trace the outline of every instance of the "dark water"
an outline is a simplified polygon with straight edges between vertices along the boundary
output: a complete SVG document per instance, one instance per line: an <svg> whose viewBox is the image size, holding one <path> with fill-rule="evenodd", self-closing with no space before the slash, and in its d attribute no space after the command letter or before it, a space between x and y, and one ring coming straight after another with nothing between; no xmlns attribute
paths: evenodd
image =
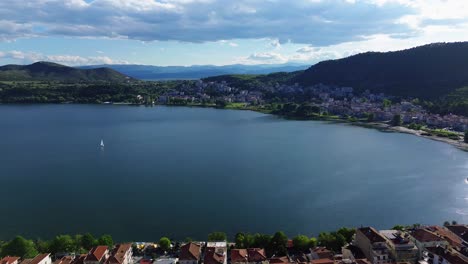
<svg viewBox="0 0 468 264"><path fill-rule="evenodd" d="M163 235L179 239L190 237L202 239L211 231L224 231L230 234L240 231L272 233L281 229L291 236L301 233L309 235L343 226L373 225L379 228L388 228L394 225L419 223L440 224L447 219L468 223L468 154L446 144L399 133L384 133L371 129L309 121L289 121L254 112L191 108L72 105L36 105L32 106L0 106L0 240L20 234L33 238L48 238L59 233L92 232L96 234L109 233L119 240L156 240ZM103 151L98 146L102 137L106 145Z"/></svg>

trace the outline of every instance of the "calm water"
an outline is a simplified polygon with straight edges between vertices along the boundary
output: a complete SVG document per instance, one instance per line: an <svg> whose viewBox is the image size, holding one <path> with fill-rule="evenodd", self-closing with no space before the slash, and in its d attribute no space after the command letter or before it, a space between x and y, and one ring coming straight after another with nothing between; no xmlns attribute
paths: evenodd
<svg viewBox="0 0 468 264"><path fill-rule="evenodd" d="M33 238L37 237L48 238L59 233L92 232L96 234L109 233L119 240L157 240L162 235L182 239L188 236L204 240L208 232L221 230L233 235L236 231L269 232L283 230L290 235L301 233L309 235L343 226L373 225L379 228L388 228L396 224L428 223L441 224L445 220L468 222L468 154L446 144L403 134L385 133L370 129L310 121L289 121L254 112L191 108L67 105L5 106L0 106L0 240L20 234ZM103 151L98 146L102 137L106 145Z"/></svg>

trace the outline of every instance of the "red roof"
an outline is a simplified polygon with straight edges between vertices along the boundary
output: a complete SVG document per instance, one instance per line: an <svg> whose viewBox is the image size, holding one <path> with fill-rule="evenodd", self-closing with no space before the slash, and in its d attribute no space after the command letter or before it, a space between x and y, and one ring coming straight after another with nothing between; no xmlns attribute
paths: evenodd
<svg viewBox="0 0 468 264"><path fill-rule="evenodd" d="M232 249L231 252L231 262L247 262L248 260L248 254L246 249Z"/></svg>
<svg viewBox="0 0 468 264"><path fill-rule="evenodd" d="M197 260L197 262L200 258L201 246L197 244L193 243L190 243L183 245L181 248L179 259L182 260Z"/></svg>
<svg viewBox="0 0 468 264"><path fill-rule="evenodd" d="M264 249L258 248L249 248L251 249L247 249L248 255L248 261L251 262L261 262L266 260L267 259L266 254Z"/></svg>
<svg viewBox="0 0 468 264"><path fill-rule="evenodd" d="M15 257L8 256L4 257L4 258L0 260L0 264L11 264L20 259L20 257Z"/></svg>
<svg viewBox="0 0 468 264"><path fill-rule="evenodd" d="M100 262L103 258L108 250L108 247L106 246L98 246L91 249L85 259L85 261L96 261Z"/></svg>
<svg viewBox="0 0 468 264"><path fill-rule="evenodd" d="M333 252L324 247L317 247L312 250L312 251L317 254L317 255L319 259L328 258L332 258L333 256Z"/></svg>
<svg viewBox="0 0 468 264"><path fill-rule="evenodd" d="M456 247L462 247L463 245L463 240L455 234L449 230L443 227L438 226L434 226L430 228L436 232L434 233L436 233L444 238L449 242L451 246Z"/></svg>
<svg viewBox="0 0 468 264"><path fill-rule="evenodd" d="M285 264L290 263L288 257L284 256L282 257L277 257L271 258L269 259L269 263L278 264Z"/></svg>
<svg viewBox="0 0 468 264"><path fill-rule="evenodd" d="M412 236L417 240L421 242L427 242L440 241L444 241L444 239L440 237L436 234L430 231L423 228L419 229L417 229L411 232L411 236Z"/></svg>
<svg viewBox="0 0 468 264"><path fill-rule="evenodd" d="M55 261L54 264L70 264L74 261L74 257L72 256L65 256L60 259Z"/></svg>
<svg viewBox="0 0 468 264"><path fill-rule="evenodd" d="M37 264L39 263L46 258L50 256L50 253L44 253L46 254L41 254L37 256L31 260L30 264Z"/></svg>
<svg viewBox="0 0 468 264"><path fill-rule="evenodd" d="M371 227L362 227L364 228L359 228L358 231L365 235L370 242L373 243L379 242L383 242L387 241L385 239L378 231Z"/></svg>
<svg viewBox="0 0 468 264"><path fill-rule="evenodd" d="M215 247L207 247L205 251L204 262L204 264L223 264L225 259L225 257L224 255L217 252Z"/></svg>
<svg viewBox="0 0 468 264"><path fill-rule="evenodd" d="M334 264L334 260L326 258L322 259L316 259L311 261L312 264Z"/></svg>

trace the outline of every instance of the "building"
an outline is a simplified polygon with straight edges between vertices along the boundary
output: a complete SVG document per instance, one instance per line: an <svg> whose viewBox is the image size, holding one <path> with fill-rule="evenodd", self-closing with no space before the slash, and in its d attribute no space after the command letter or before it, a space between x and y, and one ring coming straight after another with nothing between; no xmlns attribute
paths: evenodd
<svg viewBox="0 0 468 264"><path fill-rule="evenodd" d="M426 248L427 252L427 263L432 264L468 264L468 258L464 256L458 252L452 249L446 249L442 247L438 246L440 247L428 247Z"/></svg>
<svg viewBox="0 0 468 264"><path fill-rule="evenodd" d="M201 246L197 244L193 243L189 243L182 246L180 252L179 259L179 263L182 264L197 264L200 260L201 250Z"/></svg>
<svg viewBox="0 0 468 264"><path fill-rule="evenodd" d="M410 240L408 234L397 230L381 230L380 232L389 242L391 255L392 259L396 262L404 262L415 263L418 259L418 249L413 241Z"/></svg>
<svg viewBox="0 0 468 264"><path fill-rule="evenodd" d="M52 260L50 256L50 253L44 253L46 254L41 254L32 259L29 263L30 264L52 264Z"/></svg>
<svg viewBox="0 0 468 264"><path fill-rule="evenodd" d="M231 252L231 263L233 264L238 263L242 263L257 264L261 263L263 264L267 264L267 258L264 249L256 248L251 248L247 249L232 249Z"/></svg>
<svg viewBox="0 0 468 264"><path fill-rule="evenodd" d="M217 247L206 247L203 261L204 263L205 264L227 264L226 249L227 248Z"/></svg>
<svg viewBox="0 0 468 264"><path fill-rule="evenodd" d="M72 264L74 261L75 257L73 256L65 256L59 259L55 260L53 264Z"/></svg>
<svg viewBox="0 0 468 264"><path fill-rule="evenodd" d="M120 244L116 245L112 252L110 256L105 263L108 264L133 264L132 255L132 244L128 243L129 244Z"/></svg>
<svg viewBox="0 0 468 264"><path fill-rule="evenodd" d="M109 251L107 246L97 246L93 248L92 248L87 255L84 260L84 264L100 264L105 263L109 256Z"/></svg>
<svg viewBox="0 0 468 264"><path fill-rule="evenodd" d="M4 258L0 260L0 264L18 264L19 262L20 257L17 257L8 256L4 257Z"/></svg>
<svg viewBox="0 0 468 264"><path fill-rule="evenodd" d="M412 230L410 233L410 238L415 244L418 249L418 257L420 260L423 256L423 253L427 247L435 247L440 246L444 247L448 246L448 242L444 239L436 234L424 228L420 228L418 229Z"/></svg>
<svg viewBox="0 0 468 264"><path fill-rule="evenodd" d="M387 240L377 231L371 227L364 227L356 230L356 234L354 244L359 247L369 261L373 264L384 264L391 263L389 246L387 244Z"/></svg>
<svg viewBox="0 0 468 264"><path fill-rule="evenodd" d="M333 253L333 252L324 247L317 247L311 250L310 258L311 260L318 259L332 259L334 254Z"/></svg>

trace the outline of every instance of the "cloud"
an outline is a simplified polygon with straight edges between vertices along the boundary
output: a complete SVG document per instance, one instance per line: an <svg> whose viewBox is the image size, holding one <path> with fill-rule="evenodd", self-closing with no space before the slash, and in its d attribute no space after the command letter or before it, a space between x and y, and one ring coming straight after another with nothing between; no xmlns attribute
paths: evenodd
<svg viewBox="0 0 468 264"><path fill-rule="evenodd" d="M289 59L283 55L279 53L273 52L261 52L259 53L255 53L245 57L238 58L234 63L249 64L279 64L286 63Z"/></svg>
<svg viewBox="0 0 468 264"><path fill-rule="evenodd" d="M328 1L308 0L289 1L283 0L260 1L242 0L233 1L209 0L96 0L87 2L82 0L2 0L0 4L0 16L4 22L16 25L5 32L0 31L0 38L5 40L37 35L46 36L66 36L99 37L133 39L145 41L163 41L172 40L186 42L200 42L239 39L254 39L267 38L277 40L276 45L288 42L318 45L330 45L348 41L361 40L363 36L375 34L394 34L405 33L412 29L405 24L396 22L403 17L416 13L415 7L400 1L346 0L332 0Z"/></svg>
<svg viewBox="0 0 468 264"><path fill-rule="evenodd" d="M106 56L93 56L85 57L74 55L45 55L40 53L32 52L26 52L13 50L13 51L0 52L0 59L9 59L21 64L27 64L39 61L49 61L71 66L87 65L110 64L128 64L128 61L116 60L112 59Z"/></svg>

